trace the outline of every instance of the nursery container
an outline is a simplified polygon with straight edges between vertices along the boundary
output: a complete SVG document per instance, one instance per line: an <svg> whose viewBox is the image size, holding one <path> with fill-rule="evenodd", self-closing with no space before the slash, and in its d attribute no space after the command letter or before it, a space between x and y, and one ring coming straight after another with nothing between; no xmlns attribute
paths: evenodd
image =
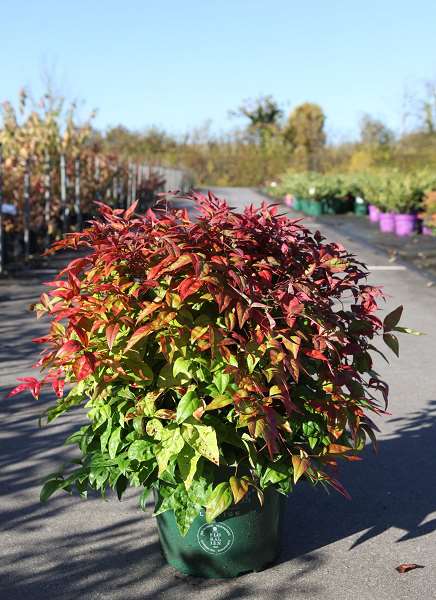
<svg viewBox="0 0 436 600"><path fill-rule="evenodd" d="M292 208L298 211L302 210L302 203L301 199L295 196L294 195L293 202Z"/></svg>
<svg viewBox="0 0 436 600"><path fill-rule="evenodd" d="M432 228L425 225L423 225L422 232L425 235L430 235L430 236L434 234L434 232Z"/></svg>
<svg viewBox="0 0 436 600"><path fill-rule="evenodd" d="M363 198L357 196L354 200L354 207L353 205L354 214L359 215L366 215L368 211L368 207Z"/></svg>
<svg viewBox="0 0 436 600"><path fill-rule="evenodd" d="M324 212L324 203L321 201L311 200L310 203L310 213L308 213L312 216L319 216L323 214Z"/></svg>
<svg viewBox="0 0 436 600"><path fill-rule="evenodd" d="M399 236L405 236L412 235L416 228L417 223L417 219L416 215L412 214L395 214L395 233Z"/></svg>
<svg viewBox="0 0 436 600"><path fill-rule="evenodd" d="M308 215L313 216L319 216L325 213L325 200L319 200L307 199L302 202L304 202L302 210Z"/></svg>
<svg viewBox="0 0 436 600"><path fill-rule="evenodd" d="M205 520L204 509L194 520L186 536L182 536L179 532L173 511L167 511L158 515L157 520L160 541L163 554L168 563L182 573L207 578L221 578L234 577L245 572L262 570L275 560L280 550L280 531L286 498L271 488L265 491L264 503L262 508L255 492L252 488L241 501L226 511L215 521L209 524Z"/></svg>
<svg viewBox="0 0 436 600"><path fill-rule="evenodd" d="M299 201L299 210L303 211L301 212L307 213L308 206L309 202L308 200L304 198L300 198Z"/></svg>
<svg viewBox="0 0 436 600"><path fill-rule="evenodd" d="M376 205L369 204L368 207L369 216L369 220L374 223L379 221L379 218L381 213L378 207L374 206Z"/></svg>
<svg viewBox="0 0 436 600"><path fill-rule="evenodd" d="M388 233L393 233L395 230L395 217L394 213L387 213L379 212L379 227L381 232Z"/></svg>

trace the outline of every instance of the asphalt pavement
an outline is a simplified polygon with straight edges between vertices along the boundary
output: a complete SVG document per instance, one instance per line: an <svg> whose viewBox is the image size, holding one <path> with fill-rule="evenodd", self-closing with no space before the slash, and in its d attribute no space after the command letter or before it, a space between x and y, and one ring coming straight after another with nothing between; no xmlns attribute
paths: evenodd
<svg viewBox="0 0 436 600"><path fill-rule="evenodd" d="M91 498L84 502L69 496L55 496L46 506L39 503L40 482L44 475L56 469L72 452L61 442L83 418L82 414L69 415L42 429L38 427L38 418L48 399L35 400L28 395L7 399L0 395L1 428L0 433L0 599L5 600L83 600L221 599L428 600L436 598L436 368L436 286L432 286L427 273L390 258L384 250L348 227L310 217L304 219L309 227L318 228L330 239L339 240L371 268L371 283L382 285L390 298L385 310L404 304L404 324L426 333L423 337L402 336L400 357L387 366L381 359L377 369L391 385L390 417L378 421L381 430L378 456L367 448L363 462L345 464L340 477L354 499L350 500L301 484L289 499L285 521L282 554L277 564L262 572L244 575L232 580L201 580L180 575L162 561L151 507L145 515L137 509L134 490L124 500ZM44 332L44 321L36 321L27 306L40 294L43 281L52 278L48 268L0 281L0 381L4 390L11 387L18 376L30 375L37 353L30 340ZM260 194L245 188L217 188L213 191L227 198L236 207L265 200ZM394 568L402 563L416 563L424 567L400 575Z"/></svg>

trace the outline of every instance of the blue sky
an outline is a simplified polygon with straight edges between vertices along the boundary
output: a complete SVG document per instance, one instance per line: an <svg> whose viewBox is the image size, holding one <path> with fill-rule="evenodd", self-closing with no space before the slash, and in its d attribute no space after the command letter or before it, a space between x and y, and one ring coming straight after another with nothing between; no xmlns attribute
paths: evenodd
<svg viewBox="0 0 436 600"><path fill-rule="evenodd" d="M99 109L96 124L102 128L120 123L140 129L154 124L174 133L182 133L211 119L213 131L226 131L239 123L228 117L228 111L237 107L243 99L271 93L287 110L304 101L319 102L326 113L328 130L333 140L356 134L359 117L367 111L395 128L401 128L405 89L422 94L424 80L436 80L436 0L353 0L313 0L307 3L288 0L166 0L161 2L144 0L102 1L0 0L0 100L13 99L21 86L28 85L38 94L41 90L41 73L45 70L54 73L58 86L68 95L86 100L86 107Z"/></svg>

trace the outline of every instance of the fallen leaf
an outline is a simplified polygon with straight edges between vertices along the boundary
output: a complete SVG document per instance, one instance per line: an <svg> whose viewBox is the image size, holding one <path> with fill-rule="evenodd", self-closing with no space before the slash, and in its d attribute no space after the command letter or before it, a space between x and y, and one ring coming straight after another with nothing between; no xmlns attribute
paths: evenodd
<svg viewBox="0 0 436 600"><path fill-rule="evenodd" d="M405 573L412 570L420 568L424 568L424 566L422 565L417 564L413 563L404 563L399 565L399 566L395 568L400 574Z"/></svg>

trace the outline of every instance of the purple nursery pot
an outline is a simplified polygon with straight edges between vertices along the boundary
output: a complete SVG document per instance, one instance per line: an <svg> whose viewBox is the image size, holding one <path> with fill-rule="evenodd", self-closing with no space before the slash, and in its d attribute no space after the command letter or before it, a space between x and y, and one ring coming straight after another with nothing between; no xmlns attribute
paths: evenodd
<svg viewBox="0 0 436 600"><path fill-rule="evenodd" d="M370 203L368 207L369 213L369 220L374 223L379 221L380 212L379 208L371 204Z"/></svg>
<svg viewBox="0 0 436 600"><path fill-rule="evenodd" d="M395 230L395 217L393 213L386 213L380 212L379 217L379 227L381 232L388 233L393 233Z"/></svg>
<svg viewBox="0 0 436 600"><path fill-rule="evenodd" d="M432 228L428 227L424 225L422 229L422 231L423 235L427 235L431 236L433 235L433 231Z"/></svg>
<svg viewBox="0 0 436 600"><path fill-rule="evenodd" d="M412 214L395 214L395 233L399 236L408 236L413 234L416 228L417 223L417 219L416 215Z"/></svg>

